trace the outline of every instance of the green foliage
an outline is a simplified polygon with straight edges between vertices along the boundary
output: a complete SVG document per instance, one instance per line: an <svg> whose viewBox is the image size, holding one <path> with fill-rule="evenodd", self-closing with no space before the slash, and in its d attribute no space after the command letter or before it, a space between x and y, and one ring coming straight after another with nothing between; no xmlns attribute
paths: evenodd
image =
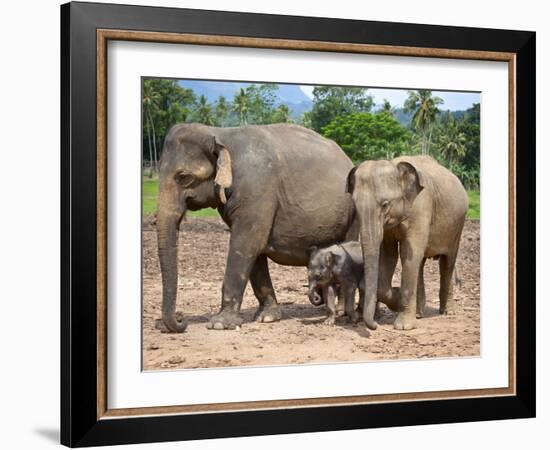
<svg viewBox="0 0 550 450"><path fill-rule="evenodd" d="M338 143L356 164L368 159L389 159L404 154L430 154L459 177L466 188L474 191L479 190L480 136L480 105L476 104L467 111L440 111L441 99L428 90L410 91L403 108L396 108L387 100L373 113L373 99L365 88L316 86L313 91L313 105L311 110L304 112L298 121L302 126L315 130ZM172 125L183 122L200 122L208 125L227 126L292 122L289 106L277 103L278 84L252 84L238 91L231 101L222 96L211 104L204 95L197 99L192 90L180 87L176 80L146 79L143 83L143 159L150 163L149 177L153 177L160 158L165 135ZM150 198L144 198L144 203L157 201Z"/></svg>
<svg viewBox="0 0 550 450"><path fill-rule="evenodd" d="M232 122L237 125L242 126L249 124L268 124L274 122L272 117L276 110L274 107L277 97L276 93L279 86L272 84L264 84L258 85L252 84L245 89L241 88L235 95L232 104L231 110L235 115Z"/></svg>
<svg viewBox="0 0 550 450"><path fill-rule="evenodd" d="M157 199L159 184L157 179L144 179L142 181L142 214L145 215L155 214L157 211ZM189 211L188 214L195 217L215 217L219 216L217 210L208 208L196 211Z"/></svg>
<svg viewBox="0 0 550 450"><path fill-rule="evenodd" d="M155 100L150 111L151 112L157 135L164 137L168 129L175 123L184 122L194 108L196 103L196 99L192 90L183 88L179 86L176 80L158 79L147 79L143 81L144 101L144 105L147 91Z"/></svg>
<svg viewBox="0 0 550 450"><path fill-rule="evenodd" d="M257 124L267 124L272 123L272 116L274 112L274 107L277 97L278 85L272 84L262 84L258 85L252 84L246 88L246 93L249 99L249 111L250 123Z"/></svg>
<svg viewBox="0 0 550 450"><path fill-rule="evenodd" d="M479 124L480 114L479 104L475 104L466 111L461 119L456 119L454 114L448 111L438 115L437 120L433 127L432 139L428 153L448 168L459 177L466 188L475 190L479 189L480 149L480 128Z"/></svg>
<svg viewBox="0 0 550 450"><path fill-rule="evenodd" d="M232 111L238 115L239 123L240 126L243 126L247 124L251 101L249 96L245 90L241 88L238 93L234 97L232 107Z"/></svg>
<svg viewBox="0 0 550 450"><path fill-rule="evenodd" d="M359 112L370 112L374 104L372 97L367 94L367 89L363 88L349 87L336 87L318 86L313 89L313 107L310 114L311 128L319 132L332 121L337 118L346 115Z"/></svg>
<svg viewBox="0 0 550 450"><path fill-rule="evenodd" d="M212 107L208 102L205 96L201 95L198 102L197 106L193 114L194 121L200 123L211 126L216 125L216 121Z"/></svg>
<svg viewBox="0 0 550 450"><path fill-rule="evenodd" d="M480 219L480 195L479 191L468 191L469 203L469 209L467 215L468 219Z"/></svg>
<svg viewBox="0 0 550 450"><path fill-rule="evenodd" d="M289 123L291 122L290 115L290 111L287 105L281 104L273 111L271 118L271 123Z"/></svg>
<svg viewBox="0 0 550 450"><path fill-rule="evenodd" d="M433 97L431 90L419 90L417 91L409 91L408 96L404 104L404 111L412 114L412 123L413 129L421 133L421 150L422 154L427 154L430 144L431 138L432 126L435 121L439 111L438 106L444 102L440 97Z"/></svg>
<svg viewBox="0 0 550 450"><path fill-rule="evenodd" d="M395 116L396 110L396 108L392 106L390 102L386 99L384 99L383 103L378 111L379 114L384 113L393 116Z"/></svg>
<svg viewBox="0 0 550 450"><path fill-rule="evenodd" d="M312 111L305 111L300 118L298 123L302 126L308 128L313 129L312 125L311 112Z"/></svg>
<svg viewBox="0 0 550 450"><path fill-rule="evenodd" d="M441 158L447 161L448 167L452 168L455 161L458 161L465 156L466 148L465 149L466 138L464 133L460 131L457 122L452 116L448 116L444 132L439 134L437 144Z"/></svg>
<svg viewBox="0 0 550 450"><path fill-rule="evenodd" d="M230 106L227 102L224 96L220 96L216 104L215 113L216 117L216 121L220 126L224 127L226 125L230 110Z"/></svg>
<svg viewBox="0 0 550 450"><path fill-rule="evenodd" d="M410 91L407 99L404 105L405 110L413 113L412 122L413 120L413 125L416 129L423 130L427 128L434 121L439 110L437 106L443 103L442 99L438 97L433 97L431 90L420 90L416 91Z"/></svg>
<svg viewBox="0 0 550 450"><path fill-rule="evenodd" d="M142 139L144 152L143 156L144 160L149 162L151 169L156 167L160 158L160 154L166 133L173 124L186 121L196 103L196 99L192 90L180 87L176 80L158 79L145 79L143 83L142 98L142 107L143 122ZM152 169L148 175L152 176Z"/></svg>
<svg viewBox="0 0 550 450"><path fill-rule="evenodd" d="M384 112L376 114L360 112L337 117L322 129L322 135L333 140L344 149L346 153L356 164L369 159L391 159L404 153L409 149L408 143L411 137L411 133L389 114Z"/></svg>
<svg viewBox="0 0 550 450"><path fill-rule="evenodd" d="M467 110L463 119L458 124L459 129L464 135L466 140L465 145L465 154L461 161L464 168L464 176L458 175L466 186L473 189L479 189L480 151L480 103Z"/></svg>

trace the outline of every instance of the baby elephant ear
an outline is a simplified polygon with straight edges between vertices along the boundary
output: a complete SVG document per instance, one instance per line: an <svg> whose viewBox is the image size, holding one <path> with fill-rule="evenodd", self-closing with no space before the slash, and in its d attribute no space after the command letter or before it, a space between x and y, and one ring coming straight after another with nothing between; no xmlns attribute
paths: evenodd
<svg viewBox="0 0 550 450"><path fill-rule="evenodd" d="M397 165L399 172L404 195L404 196L410 204L415 200L416 196L423 190L424 186L423 178L422 173L418 170L411 164L407 162L399 162Z"/></svg>
<svg viewBox="0 0 550 450"><path fill-rule="evenodd" d="M214 155L217 156L216 169L215 183L219 188L219 195L221 201L224 205L227 201L225 194L225 189L231 187L232 183L232 176L231 157L227 148L216 138L214 138Z"/></svg>

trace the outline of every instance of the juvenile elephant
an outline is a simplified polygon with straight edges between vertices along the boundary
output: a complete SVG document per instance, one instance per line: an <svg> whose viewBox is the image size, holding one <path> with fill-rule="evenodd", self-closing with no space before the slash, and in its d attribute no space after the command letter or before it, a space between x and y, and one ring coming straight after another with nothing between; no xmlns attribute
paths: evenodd
<svg viewBox="0 0 550 450"><path fill-rule="evenodd" d="M356 291L359 290L361 308L364 300L363 265L362 251L359 241L350 241L341 244L337 244L321 249L314 249L311 254L308 269L309 295L310 300L315 306L325 302L329 313L325 323L332 326L335 322L336 312L335 300L336 294L345 305L345 313L352 322L356 322L360 317L355 308L354 304Z"/></svg>
<svg viewBox="0 0 550 450"><path fill-rule="evenodd" d="M415 315L421 316L425 299L423 270L426 259L431 257L439 259L440 277L440 314L454 314L451 281L459 247L461 235L468 207L468 197L460 181L455 175L428 156L403 156L393 160L367 161L352 170L348 177L348 191L352 194L360 224L360 232L364 262L366 298L363 316L365 322L370 329L376 329L377 325L374 316L378 299L399 312L393 328L404 330L415 328ZM399 253L401 259L402 271L400 288L392 288L391 284Z"/></svg>
<svg viewBox="0 0 550 450"><path fill-rule="evenodd" d="M163 285L162 320L170 332L183 332L187 325L186 320L178 321L175 316L178 272L177 265L177 239L180 222L186 211L209 207L217 208L223 220L232 229L222 292L221 310L211 318L208 327L215 329L233 329L243 323L239 313L244 291L249 279L259 304L255 320L270 322L282 318L268 270L267 258L284 265L307 266L311 246L325 246L348 239L357 239L357 227L351 227L354 220L354 209L351 195L345 192L347 176L354 164L335 143L310 130L295 125L281 124L227 128L210 127L198 124L180 124L171 128L165 140L160 166L160 181L157 218L158 246Z"/></svg>

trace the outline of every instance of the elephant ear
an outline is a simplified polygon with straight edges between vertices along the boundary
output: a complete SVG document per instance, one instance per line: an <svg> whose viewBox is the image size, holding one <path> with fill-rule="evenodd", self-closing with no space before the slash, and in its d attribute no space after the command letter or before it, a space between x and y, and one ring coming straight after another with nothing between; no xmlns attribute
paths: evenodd
<svg viewBox="0 0 550 450"><path fill-rule="evenodd" d="M335 253L331 251L328 251L325 255L325 260L324 260L326 267L330 267L331 268L333 267L340 262L340 258L342 258L342 256Z"/></svg>
<svg viewBox="0 0 550 450"><path fill-rule="evenodd" d="M400 175L404 196L409 203L412 203L420 192L424 189L424 182L422 173L411 164L407 162L399 162L397 166Z"/></svg>
<svg viewBox="0 0 550 450"><path fill-rule="evenodd" d="M358 167L356 166L352 168L347 177L346 189L346 193L354 194L353 193L353 192L355 185L355 173Z"/></svg>
<svg viewBox="0 0 550 450"><path fill-rule="evenodd" d="M216 158L216 174L214 182L218 186L220 200L224 205L227 201L225 193L225 189L231 187L232 183L232 174L231 157L227 148L215 137L213 145L214 149L213 152Z"/></svg>

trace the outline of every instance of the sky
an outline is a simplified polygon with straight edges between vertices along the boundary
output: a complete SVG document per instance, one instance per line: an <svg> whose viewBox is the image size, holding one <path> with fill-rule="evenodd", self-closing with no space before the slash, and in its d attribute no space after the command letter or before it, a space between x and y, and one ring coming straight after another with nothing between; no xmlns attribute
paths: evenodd
<svg viewBox="0 0 550 450"><path fill-rule="evenodd" d="M480 103L480 93L460 92L436 91L432 91L432 96L437 96L443 99L444 103L438 107L442 110L465 110L471 107L473 103ZM386 98L390 102L392 106L401 107L406 99L408 94L408 89L383 89L369 88L368 93L372 95L377 106L380 106ZM309 98L313 98L312 92L314 87L301 85L300 88Z"/></svg>

